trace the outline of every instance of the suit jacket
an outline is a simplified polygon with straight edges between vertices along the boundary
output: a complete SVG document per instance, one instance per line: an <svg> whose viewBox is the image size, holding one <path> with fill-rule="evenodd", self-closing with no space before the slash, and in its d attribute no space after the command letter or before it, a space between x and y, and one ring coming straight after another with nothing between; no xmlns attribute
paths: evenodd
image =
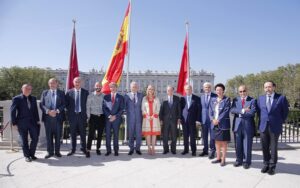
<svg viewBox="0 0 300 188"><path fill-rule="evenodd" d="M223 130L230 130L230 118L229 116L231 104L230 98L224 96L222 100L220 101L219 108L219 113L218 117L219 123L219 128ZM215 111L215 107L217 103L217 98L213 98L210 102L209 111L210 120L212 121L214 119Z"/></svg>
<svg viewBox="0 0 300 188"><path fill-rule="evenodd" d="M216 94L211 92L210 98L207 105L206 106L205 99L205 94L204 94L200 97L201 101L202 110L200 111L202 111L202 115L201 122L203 124L209 123L210 125L209 110L209 104L212 99L212 98L216 98L217 96Z"/></svg>
<svg viewBox="0 0 300 188"><path fill-rule="evenodd" d="M258 108L259 122L259 128L260 132L264 132L267 126L268 121L270 124L270 130L275 134L281 134L282 132L282 125L285 121L287 118L289 110L288 106L288 102L285 96L276 93L275 92L273 101L270 112L268 112L266 104L266 95L263 95L259 97L257 104Z"/></svg>
<svg viewBox="0 0 300 188"><path fill-rule="evenodd" d="M244 123L246 130L246 132L250 134L254 134L255 128L255 123L254 119L256 111L256 100L253 98L249 96L248 95L245 101L244 107L249 107L250 109L250 111L242 114L242 101L241 97L238 97L234 99L233 100L231 108L231 113L234 114L233 125L233 129L231 129L235 132L237 132L239 127L242 123Z"/></svg>
<svg viewBox="0 0 300 188"><path fill-rule="evenodd" d="M124 107L125 107L124 103L124 99L123 96L116 92L115 101L113 105L111 99L111 94L108 94L104 96L103 107L103 111L107 119L110 115L116 115L116 118L119 120L121 120L121 116L124 111Z"/></svg>
<svg viewBox="0 0 300 188"><path fill-rule="evenodd" d="M143 98L143 94L138 92L137 92L136 96L137 100L135 104L134 99L134 95L133 97L132 93L127 93L124 97L125 105L125 109L127 117L127 126L132 125L136 123L136 124L141 126L142 124L142 120L143 120L141 107Z"/></svg>
<svg viewBox="0 0 300 188"><path fill-rule="evenodd" d="M178 118L179 119L181 119L181 109L180 100L178 96L173 95L173 102L171 106L169 106L168 98L165 100L163 102L161 106L159 116L160 120L164 122L164 124L167 124L168 122L172 122L170 123L177 125Z"/></svg>
<svg viewBox="0 0 300 188"><path fill-rule="evenodd" d="M22 124L27 123L29 122L27 121L32 121L33 124L37 126L40 119L39 120L39 116L37 106L37 102L36 97L30 95L28 98L30 102L30 109L28 108L27 99L23 94L21 94L16 96L15 96L12 101L12 104L10 110L11 119L11 123L14 125L22 126Z"/></svg>
<svg viewBox="0 0 300 188"><path fill-rule="evenodd" d="M42 121L45 121L45 117L49 114L47 114L48 112L51 108L51 102L52 96L51 90L44 90L42 93L40 103L40 108L42 111L43 112L42 117ZM56 91L56 109L60 110L58 111L60 112L56 115L57 119L61 121L62 122L64 118L64 110L66 105L65 104L65 96L64 92L58 89Z"/></svg>
<svg viewBox="0 0 300 188"><path fill-rule="evenodd" d="M68 90L65 97L66 103L67 114L69 119L69 120L75 116L75 88ZM88 98L89 93L88 91L82 88L81 87L80 101L81 111L81 115L83 119L87 119L86 108L87 96Z"/></svg>
<svg viewBox="0 0 300 188"><path fill-rule="evenodd" d="M201 101L199 97L195 95L192 95L191 104L189 108L187 106L187 96L182 97L181 100L182 117L181 118L182 122L186 123L190 125L190 124L192 125L196 123L196 121L201 122Z"/></svg>

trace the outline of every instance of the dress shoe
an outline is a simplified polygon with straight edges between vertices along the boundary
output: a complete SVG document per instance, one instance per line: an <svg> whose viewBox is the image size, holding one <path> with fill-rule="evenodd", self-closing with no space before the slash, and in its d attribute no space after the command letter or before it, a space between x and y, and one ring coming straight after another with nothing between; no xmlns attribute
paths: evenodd
<svg viewBox="0 0 300 188"><path fill-rule="evenodd" d="M108 152L104 155L107 156L108 156L112 153L110 152Z"/></svg>
<svg viewBox="0 0 300 188"><path fill-rule="evenodd" d="M211 162L213 164L221 163L221 159L218 159Z"/></svg>
<svg viewBox="0 0 300 188"><path fill-rule="evenodd" d="M207 152L203 152L198 155L201 157L203 157L209 154Z"/></svg>
<svg viewBox="0 0 300 188"><path fill-rule="evenodd" d="M132 150L131 149L128 153L128 155L132 155L134 151Z"/></svg>
<svg viewBox="0 0 300 188"><path fill-rule="evenodd" d="M35 160L39 159L35 156L31 156L31 158L30 156L31 160Z"/></svg>
<svg viewBox="0 0 300 188"><path fill-rule="evenodd" d="M142 155L141 151L140 150L136 150L136 154L141 155Z"/></svg>
<svg viewBox="0 0 300 188"><path fill-rule="evenodd" d="M170 152L174 155L176 155L176 151L174 151Z"/></svg>
<svg viewBox="0 0 300 188"><path fill-rule="evenodd" d="M114 156L118 156L119 155L118 152L114 152Z"/></svg>
<svg viewBox="0 0 300 188"><path fill-rule="evenodd" d="M236 161L233 165L234 167L238 167L242 165L242 163Z"/></svg>
<svg viewBox="0 0 300 188"><path fill-rule="evenodd" d="M249 169L250 167L251 166L247 163L244 163L243 166L244 169Z"/></svg>
<svg viewBox="0 0 300 188"><path fill-rule="evenodd" d="M25 157L25 161L27 162L31 162L32 161L30 157Z"/></svg>
<svg viewBox="0 0 300 188"><path fill-rule="evenodd" d="M62 154L58 152L59 153L55 153L55 156L58 157L62 157Z"/></svg>
<svg viewBox="0 0 300 188"><path fill-rule="evenodd" d="M48 154L43 158L47 159L53 156L53 154Z"/></svg>
<svg viewBox="0 0 300 188"><path fill-rule="evenodd" d="M96 150L97 155L101 155L101 151L100 150Z"/></svg>
<svg viewBox="0 0 300 188"><path fill-rule="evenodd" d="M275 173L275 168L274 167L270 167L267 173L270 175L274 175Z"/></svg>
<svg viewBox="0 0 300 188"><path fill-rule="evenodd" d="M180 154L184 155L190 152L187 151L184 151Z"/></svg>
<svg viewBox="0 0 300 188"><path fill-rule="evenodd" d="M70 156L74 154L76 152L74 151L69 151L67 154L67 156Z"/></svg>
<svg viewBox="0 0 300 188"><path fill-rule="evenodd" d="M86 158L90 158L90 151L87 151L86 154Z"/></svg>
<svg viewBox="0 0 300 188"><path fill-rule="evenodd" d="M192 152L192 156L196 156L196 152Z"/></svg>
<svg viewBox="0 0 300 188"><path fill-rule="evenodd" d="M225 162L221 162L220 165L222 167L226 166L226 162L224 161Z"/></svg>
<svg viewBox="0 0 300 188"><path fill-rule="evenodd" d="M270 167L266 165L261 169L261 173L265 173L268 172L269 168Z"/></svg>
<svg viewBox="0 0 300 188"><path fill-rule="evenodd" d="M215 152L211 152L209 155L209 159L214 159L215 157Z"/></svg>
<svg viewBox="0 0 300 188"><path fill-rule="evenodd" d="M168 151L163 151L163 153L164 155L170 152Z"/></svg>

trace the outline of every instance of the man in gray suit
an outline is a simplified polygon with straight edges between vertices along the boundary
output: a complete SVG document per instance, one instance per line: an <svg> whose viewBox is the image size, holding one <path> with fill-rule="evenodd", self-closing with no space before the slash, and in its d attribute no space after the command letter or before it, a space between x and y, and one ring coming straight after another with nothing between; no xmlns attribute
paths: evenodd
<svg viewBox="0 0 300 188"><path fill-rule="evenodd" d="M163 101L160 111L159 116L161 122L163 133L163 147L164 149L163 154L167 154L169 151L169 147L168 143L170 137L171 140L171 150L172 154L176 154L177 131L177 127L181 120L181 111L180 100L178 96L173 95L175 89L171 86L167 86L167 99Z"/></svg>
<svg viewBox="0 0 300 188"><path fill-rule="evenodd" d="M71 136L72 147L71 151L66 156L70 156L74 154L76 150L76 142L77 134L79 131L81 141L81 145L83 153L86 154L86 131L87 117L86 108L87 98L89 94L89 92L81 87L81 79L80 77L76 77L73 81L75 87L69 90L66 94L66 106L68 118L70 124Z"/></svg>
<svg viewBox="0 0 300 188"><path fill-rule="evenodd" d="M45 157L46 159L51 157L54 155L54 151L57 157L61 157L62 156L60 152L60 139L62 134L64 107L65 109L65 96L64 92L58 89L57 90L58 83L57 79L53 78L51 78L48 82L49 88L48 90L44 90L41 96L40 108L43 112L42 117L42 121L44 122L47 141L47 150L48 154ZM55 143L55 147L54 147L53 139L54 137Z"/></svg>
<svg viewBox="0 0 300 188"><path fill-rule="evenodd" d="M132 155L134 151L135 150L138 155L142 154L140 150L141 145L142 133L142 112L141 107L142 103L143 95L142 93L138 92L138 86L136 82L131 82L130 87L131 92L127 93L124 97L125 103L125 108L127 120L127 125L129 137L129 146L130 150L128 154L128 155ZM136 140L136 145L134 148L134 137Z"/></svg>

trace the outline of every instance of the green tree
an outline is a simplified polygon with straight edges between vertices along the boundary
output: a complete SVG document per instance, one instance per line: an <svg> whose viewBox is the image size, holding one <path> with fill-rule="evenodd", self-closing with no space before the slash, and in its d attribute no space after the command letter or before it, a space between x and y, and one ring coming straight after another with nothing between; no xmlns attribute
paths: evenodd
<svg viewBox="0 0 300 188"><path fill-rule="evenodd" d="M33 67L29 67L23 68L15 66L14 67L8 68L0 68L0 100L8 100L12 99L12 97L21 93L21 88L24 83L28 83L32 84L33 88L32 95L38 97L36 98L40 98L41 92L45 89L47 88L47 84L48 80L52 77L54 77L50 72L44 69Z"/></svg>

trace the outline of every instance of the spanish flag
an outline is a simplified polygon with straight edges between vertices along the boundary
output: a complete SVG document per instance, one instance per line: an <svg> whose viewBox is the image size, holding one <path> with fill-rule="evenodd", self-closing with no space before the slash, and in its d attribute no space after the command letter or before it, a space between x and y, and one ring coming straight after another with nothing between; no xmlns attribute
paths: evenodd
<svg viewBox="0 0 300 188"><path fill-rule="evenodd" d="M129 34L130 14L131 10L130 5L130 1L123 21L123 22L117 41L114 49L110 63L108 67L105 75L102 81L102 92L106 94L110 93L109 84L109 83L113 82L118 84L116 85L119 85L121 80L123 70L124 60L127 53L128 47Z"/></svg>

